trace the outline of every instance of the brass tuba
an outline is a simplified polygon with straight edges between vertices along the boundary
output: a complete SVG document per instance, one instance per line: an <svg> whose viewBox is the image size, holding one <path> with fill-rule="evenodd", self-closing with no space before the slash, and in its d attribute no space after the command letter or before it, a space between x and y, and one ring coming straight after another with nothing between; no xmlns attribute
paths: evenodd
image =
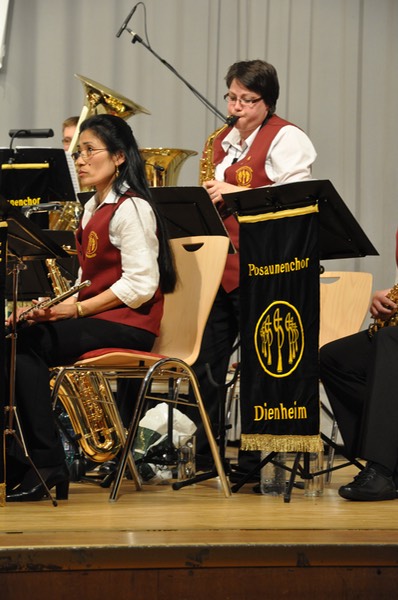
<svg viewBox="0 0 398 600"><path fill-rule="evenodd" d="M105 462L116 457L121 447L122 442L120 432L117 427L120 422L114 403L113 394L108 382L102 373L87 372L81 373L76 372L72 373L67 372L58 390L56 400L60 400L69 418L79 444L84 454L91 460L95 462ZM63 277L55 260L47 259L46 264L54 292L57 296L68 292L70 286L68 281ZM50 384L53 389L58 369L54 369L51 375Z"/></svg>
<svg viewBox="0 0 398 600"><path fill-rule="evenodd" d="M127 119L138 113L151 114L148 110L127 98L97 82L87 78L81 75L75 74L75 77L79 79L83 85L85 93L85 103L82 109L76 129L69 148L68 152L72 153L75 149L79 133L79 129L82 122L89 117L95 114L112 114Z"/></svg>
<svg viewBox="0 0 398 600"><path fill-rule="evenodd" d="M79 134L80 125L87 118L95 114L112 114L120 117L126 119L138 113L150 114L148 110L109 88L97 82L77 74L74 76L79 79L83 84L85 95L85 103L82 109L68 152L70 154L75 150ZM73 231L77 228L82 211L82 207L80 202L72 201L67 201L60 213L51 216L51 229Z"/></svg>
<svg viewBox="0 0 398 600"><path fill-rule="evenodd" d="M176 185L179 173L183 163L188 157L197 155L197 151L169 148L144 148L139 150L145 165L146 177L151 187L159 187L172 186Z"/></svg>

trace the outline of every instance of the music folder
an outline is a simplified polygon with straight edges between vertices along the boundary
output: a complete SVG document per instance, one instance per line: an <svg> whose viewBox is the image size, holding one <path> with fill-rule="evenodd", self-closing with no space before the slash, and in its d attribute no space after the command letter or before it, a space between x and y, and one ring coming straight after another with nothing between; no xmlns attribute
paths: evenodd
<svg viewBox="0 0 398 600"><path fill-rule="evenodd" d="M1 166L0 191L7 199L12 200L15 206L29 206L21 203L33 198L39 199L40 203L76 201L80 188L74 162L71 155L60 148L18 147L14 149L0 148L0 162Z"/></svg>
<svg viewBox="0 0 398 600"><path fill-rule="evenodd" d="M54 239L53 233L68 234L72 232L45 232L40 227L25 216L0 195L0 221L7 221L7 263L20 259L25 265L25 269L20 271L18 296L19 300L30 299L46 295L52 296L53 294L46 270L43 261L48 258L55 258L70 264L70 255L60 244L67 246L73 244L70 235L68 241L61 236ZM7 277L6 281L5 298L12 299L13 293L11 278Z"/></svg>
<svg viewBox="0 0 398 600"><path fill-rule="evenodd" d="M332 184L329 180L309 180L299 182L247 190L223 195L224 202L232 212L238 215L253 215L297 208L317 204L319 209L319 260L363 257L369 255L378 255L379 253L370 241Z"/></svg>
<svg viewBox="0 0 398 600"><path fill-rule="evenodd" d="M205 189L199 186L195 187L168 187L151 187L151 194L156 204L166 223L170 239L191 236L213 235L228 236L228 233L218 212ZM235 253L235 249L230 242L229 253Z"/></svg>
<svg viewBox="0 0 398 600"><path fill-rule="evenodd" d="M15 255L24 261L35 260L43 260L47 258L66 258L69 256L66 251L57 244L48 236L44 233L42 229L22 214L19 210L14 207L4 198L0 194L0 220L6 220L8 225L7 237L8 249L11 255Z"/></svg>

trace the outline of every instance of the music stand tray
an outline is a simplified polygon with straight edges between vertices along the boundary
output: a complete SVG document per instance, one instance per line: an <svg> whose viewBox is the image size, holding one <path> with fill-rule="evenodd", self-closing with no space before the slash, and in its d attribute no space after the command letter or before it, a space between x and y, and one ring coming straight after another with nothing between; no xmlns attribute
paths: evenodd
<svg viewBox="0 0 398 600"><path fill-rule="evenodd" d="M261 188L257 188L223 195L226 205L235 213L239 215L253 215L297 208L314 204L318 204L320 217L319 246L319 260L363 257L369 255L375 255L379 254L366 235L332 184L329 180L309 180L300 182Z"/></svg>

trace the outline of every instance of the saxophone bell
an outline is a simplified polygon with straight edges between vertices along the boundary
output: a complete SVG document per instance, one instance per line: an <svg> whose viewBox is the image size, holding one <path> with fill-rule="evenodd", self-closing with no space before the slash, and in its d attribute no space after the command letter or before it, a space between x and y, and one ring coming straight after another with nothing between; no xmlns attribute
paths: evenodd
<svg viewBox="0 0 398 600"><path fill-rule="evenodd" d="M368 335L371 339L376 332L380 329L385 327L394 326L398 326L398 310L395 310L387 319L374 318L372 323L368 326ZM398 283L396 283L387 294L387 298L391 299L395 304L398 304Z"/></svg>

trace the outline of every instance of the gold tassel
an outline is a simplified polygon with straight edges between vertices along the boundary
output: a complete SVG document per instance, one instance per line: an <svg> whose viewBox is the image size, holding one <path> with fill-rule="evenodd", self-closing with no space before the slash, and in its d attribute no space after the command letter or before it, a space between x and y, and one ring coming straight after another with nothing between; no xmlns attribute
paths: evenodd
<svg viewBox="0 0 398 600"><path fill-rule="evenodd" d="M323 444L320 435L308 436L289 436L275 435L253 434L241 434L241 450L246 451L285 452L317 452L323 450Z"/></svg>

